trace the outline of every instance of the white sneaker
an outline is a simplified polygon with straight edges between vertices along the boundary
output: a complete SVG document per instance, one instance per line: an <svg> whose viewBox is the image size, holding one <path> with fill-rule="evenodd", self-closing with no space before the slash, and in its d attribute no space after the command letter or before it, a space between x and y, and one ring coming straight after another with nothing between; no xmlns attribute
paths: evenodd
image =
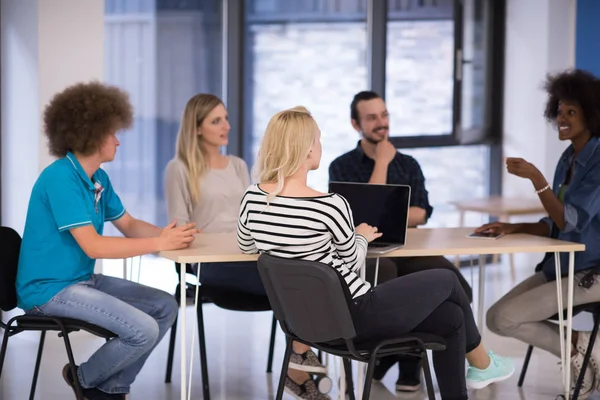
<svg viewBox="0 0 600 400"><path fill-rule="evenodd" d="M594 369L597 375L600 374L600 338L597 337L595 343L594 347L592 350L590 360L590 364ZM591 335L591 332L579 332L576 347L578 351L582 356L586 353Z"/></svg>
<svg viewBox="0 0 600 400"><path fill-rule="evenodd" d="M596 375L593 370L594 369L590 367L589 363L585 373L579 395L579 399L585 400L586 399L593 394L596 388ZM583 365L584 355L578 352L577 354L571 357L571 393L573 393L578 378Z"/></svg>

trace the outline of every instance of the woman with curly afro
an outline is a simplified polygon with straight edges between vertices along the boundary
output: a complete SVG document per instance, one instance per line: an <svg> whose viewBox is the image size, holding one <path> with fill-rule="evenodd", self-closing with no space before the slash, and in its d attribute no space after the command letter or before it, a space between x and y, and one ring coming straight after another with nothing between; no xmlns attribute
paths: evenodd
<svg viewBox="0 0 600 400"><path fill-rule="evenodd" d="M133 217L126 211L101 165L114 159L119 142L116 133L132 125L132 110L127 94L117 88L94 82L76 84L55 95L45 109L44 126L51 154L60 158L42 171L32 190L25 226L18 267L16 286L19 306L28 314L80 319L111 331L118 336L107 342L79 367L64 365L63 377L76 393L82 390L84 399L124 399L145 361L175 320L178 306L171 294L126 280L92 273L96 259L121 259L160 251L187 248L198 231L193 223L177 227L174 222L162 229ZM112 222L125 237L103 237L103 226L106 221Z"/></svg>
<svg viewBox="0 0 600 400"><path fill-rule="evenodd" d="M600 170L600 81L590 73L580 70L571 70L548 77L545 86L548 96L545 112L546 119L555 125L559 140L571 143L559 159L551 187L537 167L521 158L506 158L506 165L508 173L530 181L549 216L535 223L512 224L499 222L483 225L478 231L490 230L507 234L526 233L586 244L586 251L575 254L575 267L574 306L600 301L599 267L600 263ZM491 307L487 314L487 325L490 330L500 335L518 339L560 357L559 326L546 320L556 314L557 306L554 253L545 256L535 269L535 274L520 283ZM591 332L573 332L571 362L573 387L580 372ZM587 368L579 399L586 398L593 393L599 382L600 346L594 346L591 361L592 368ZM567 293L568 253L562 253L561 260L563 293Z"/></svg>

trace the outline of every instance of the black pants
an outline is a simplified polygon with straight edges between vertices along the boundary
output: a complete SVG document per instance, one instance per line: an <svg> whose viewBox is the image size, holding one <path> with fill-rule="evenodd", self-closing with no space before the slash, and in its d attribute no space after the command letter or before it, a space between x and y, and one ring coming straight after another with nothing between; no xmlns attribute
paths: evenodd
<svg viewBox="0 0 600 400"><path fill-rule="evenodd" d="M246 262L202 263L201 266L200 281L202 284L216 286L225 289L260 296L267 296L258 269L256 261L244 261ZM197 269L197 263L192 267Z"/></svg>
<svg viewBox="0 0 600 400"><path fill-rule="evenodd" d="M396 264L398 276L404 276L416 272L434 269L442 269L454 272L470 303L472 300L472 289L458 268L443 256L425 256L423 257L392 258L391 260ZM420 361L410 356L398 356L400 374L414 378L420 374L421 366Z"/></svg>
<svg viewBox="0 0 600 400"><path fill-rule="evenodd" d="M433 353L434 368L436 373L441 394L443 400L458 400L467 399L464 366L466 353L476 348L481 340L468 299L455 273L444 269L417 272L382 283L352 303L352 312L359 340L388 339L414 331L435 334L445 338L447 345L446 350Z"/></svg>

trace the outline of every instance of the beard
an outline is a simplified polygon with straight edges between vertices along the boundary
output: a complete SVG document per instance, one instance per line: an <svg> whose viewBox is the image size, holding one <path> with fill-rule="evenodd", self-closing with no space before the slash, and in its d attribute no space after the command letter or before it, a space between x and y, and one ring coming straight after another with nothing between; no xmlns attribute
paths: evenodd
<svg viewBox="0 0 600 400"><path fill-rule="evenodd" d="M389 127L387 126L381 126L376 128L368 134L363 131L361 132L364 139L368 142L372 144L376 144L386 139L386 136L381 137L379 136L379 132L385 131L389 132Z"/></svg>

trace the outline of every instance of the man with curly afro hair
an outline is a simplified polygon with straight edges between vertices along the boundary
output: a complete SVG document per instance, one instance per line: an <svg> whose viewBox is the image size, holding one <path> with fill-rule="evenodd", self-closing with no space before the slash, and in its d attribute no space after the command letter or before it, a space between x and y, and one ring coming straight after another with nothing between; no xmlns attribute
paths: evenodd
<svg viewBox="0 0 600 400"><path fill-rule="evenodd" d="M512 224L496 222L479 227L478 231L490 230L507 234L525 233L585 244L587 250L575 254L575 269L574 306L600 302L600 245L600 80L590 73L582 70L570 70L547 77L545 87L548 97L545 110L545 118L555 126L560 141L570 141L570 145L559 159L551 187L541 172L532 164L521 158L506 158L506 165L508 173L529 180L549 216L536 223ZM555 261L553 253L546 255L536 268L536 273L519 284L491 307L487 314L487 325L491 331L503 336L512 337L560 356L559 326L546 321L557 312ZM572 383L573 387L582 369L583 358L588 346L591 333L572 331L573 350L571 355ZM593 348L590 368L586 369L579 398L583 400L592 394L600 381L600 345ZM563 293L567 292L568 253L562 253L560 259Z"/></svg>
<svg viewBox="0 0 600 400"><path fill-rule="evenodd" d="M177 227L172 223L162 229L133 217L126 211L101 165L114 159L119 142L116 133L132 125L132 109L127 94L120 89L95 82L76 84L55 95L45 109L44 126L51 153L60 158L43 170L32 190L25 226L16 281L18 304L28 314L80 319L111 331L118 337L107 342L79 367L67 364L63 369L63 377L79 399L124 399L132 383L153 349L172 325L177 315L178 305L171 294L126 280L93 273L95 259L120 259L167 250L189 247L198 231L193 223ZM125 237L103 237L103 226L106 221L112 222Z"/></svg>

